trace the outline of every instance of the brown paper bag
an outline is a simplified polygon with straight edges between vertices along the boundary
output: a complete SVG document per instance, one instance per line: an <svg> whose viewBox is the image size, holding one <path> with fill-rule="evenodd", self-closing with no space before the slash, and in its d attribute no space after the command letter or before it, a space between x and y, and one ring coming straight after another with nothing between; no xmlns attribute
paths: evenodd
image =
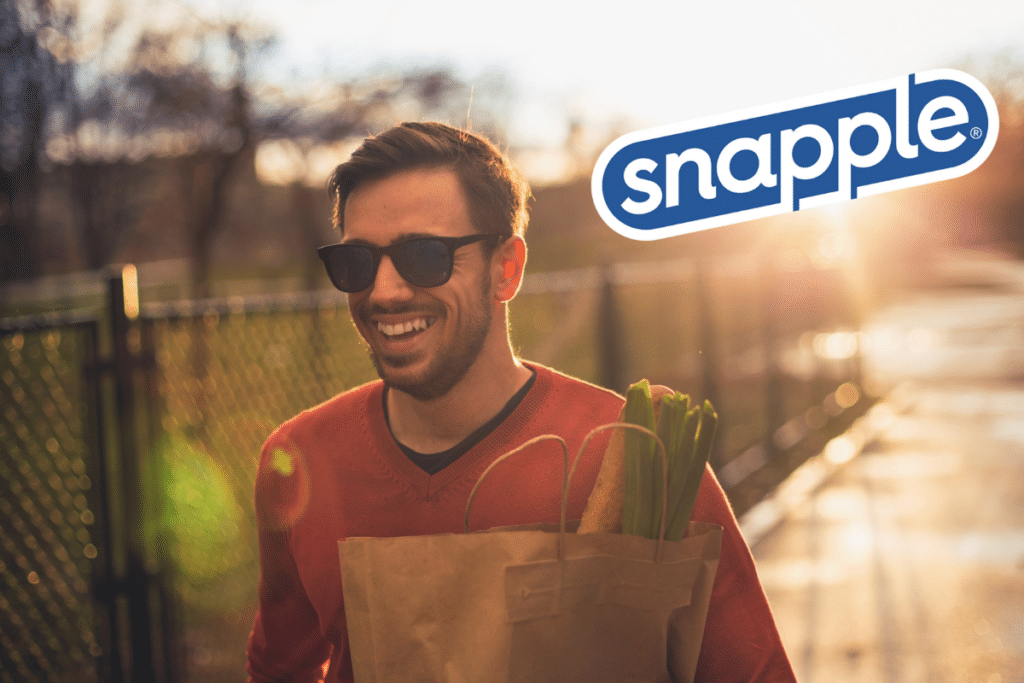
<svg viewBox="0 0 1024 683"><path fill-rule="evenodd" d="M345 611L356 683L502 683L687 682L693 680L720 550L722 527L691 521L688 537L677 543L616 534L576 534L564 518L569 473L563 477L562 524L507 527L474 533L388 538L351 538L339 542ZM506 457L545 437L534 439L499 459Z"/></svg>

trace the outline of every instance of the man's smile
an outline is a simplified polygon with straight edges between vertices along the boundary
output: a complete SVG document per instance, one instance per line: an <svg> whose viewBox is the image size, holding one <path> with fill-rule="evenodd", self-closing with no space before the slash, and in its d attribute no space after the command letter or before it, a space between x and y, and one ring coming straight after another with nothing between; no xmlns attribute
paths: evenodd
<svg viewBox="0 0 1024 683"><path fill-rule="evenodd" d="M422 351L427 338L427 333L434 329L440 329L445 313L441 307L427 303L392 306L365 306L360 315L362 325L367 341L376 351L397 361L398 356L405 356L418 350ZM411 360L407 357L404 362Z"/></svg>
<svg viewBox="0 0 1024 683"><path fill-rule="evenodd" d="M407 338L430 327L437 320L437 316L421 316L403 321L393 322L388 322L378 319L372 322L377 331L387 338Z"/></svg>

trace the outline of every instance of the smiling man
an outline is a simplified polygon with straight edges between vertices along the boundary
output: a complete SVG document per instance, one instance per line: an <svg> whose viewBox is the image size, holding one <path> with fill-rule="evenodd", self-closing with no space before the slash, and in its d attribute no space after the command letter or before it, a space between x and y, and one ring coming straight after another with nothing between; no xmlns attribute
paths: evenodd
<svg viewBox="0 0 1024 683"><path fill-rule="evenodd" d="M247 651L250 681L351 681L353 676L345 620L337 542L348 537L387 537L460 532L469 494L483 470L501 455L539 434L559 434L574 454L591 428L616 420L624 399L619 395L514 356L509 339L507 305L519 289L525 264L528 186L500 152L483 138L442 124L406 123L366 140L348 161L337 168L329 183L340 242L318 251L336 288L348 293L350 312L381 379L343 393L285 423L266 441L255 488L261 569L258 611ZM693 517L724 526L722 553L696 676L707 681L790 681L794 678L749 554L720 486L708 469ZM547 441L498 466L481 489L473 508L474 528L558 521L561 495L561 449ZM569 498L569 517L579 519L596 478L608 433L581 458Z"/></svg>

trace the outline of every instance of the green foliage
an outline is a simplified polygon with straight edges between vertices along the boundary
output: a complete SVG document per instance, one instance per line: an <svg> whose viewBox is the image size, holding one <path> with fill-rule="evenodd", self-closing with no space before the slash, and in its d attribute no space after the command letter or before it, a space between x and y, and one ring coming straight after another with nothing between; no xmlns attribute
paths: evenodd
<svg viewBox="0 0 1024 683"><path fill-rule="evenodd" d="M654 431L665 450L665 461L658 455L654 438L631 428L625 432L625 479L622 533L657 539L660 532L664 473L667 465L668 478L665 535L665 540L678 541L684 537L712 446L718 417L708 400L699 408L689 409L690 397L677 392L662 398L656 425L649 380L643 379L630 386L627 392L624 421Z"/></svg>

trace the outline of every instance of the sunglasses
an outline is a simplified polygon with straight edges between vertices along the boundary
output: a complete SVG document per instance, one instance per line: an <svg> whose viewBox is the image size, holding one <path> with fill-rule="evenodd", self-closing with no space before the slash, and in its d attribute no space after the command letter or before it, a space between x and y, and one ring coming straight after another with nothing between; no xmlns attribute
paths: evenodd
<svg viewBox="0 0 1024 683"><path fill-rule="evenodd" d="M450 279L453 270L455 251L463 246L479 241L498 242L500 235L492 233L479 233L460 237L418 237L400 241L384 247L361 244L336 244L320 247L317 251L326 268L333 285L343 292L352 293L364 290L374 284L381 257L387 255L402 278L411 285L428 288L443 285Z"/></svg>

